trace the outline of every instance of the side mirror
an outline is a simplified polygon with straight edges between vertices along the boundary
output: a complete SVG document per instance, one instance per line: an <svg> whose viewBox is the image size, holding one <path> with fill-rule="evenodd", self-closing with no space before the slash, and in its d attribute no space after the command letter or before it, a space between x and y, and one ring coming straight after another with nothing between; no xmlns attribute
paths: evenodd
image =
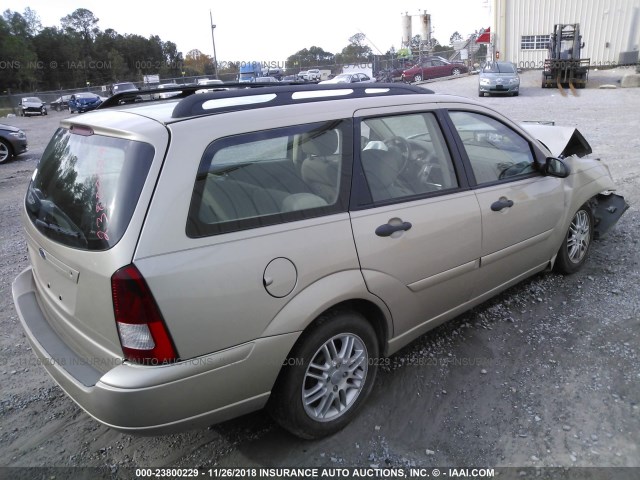
<svg viewBox="0 0 640 480"><path fill-rule="evenodd" d="M553 157L547 157L543 169L544 174L550 176L561 178L567 178L570 174L570 168L562 159Z"/></svg>

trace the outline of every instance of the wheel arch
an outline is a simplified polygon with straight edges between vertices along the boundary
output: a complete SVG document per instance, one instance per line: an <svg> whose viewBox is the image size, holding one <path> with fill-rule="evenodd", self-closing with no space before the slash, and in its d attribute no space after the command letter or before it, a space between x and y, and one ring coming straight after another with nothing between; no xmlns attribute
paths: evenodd
<svg viewBox="0 0 640 480"><path fill-rule="evenodd" d="M329 308L323 312L310 323L307 328L311 328L323 317L334 312L347 311L353 311L361 314L365 319L374 329L378 342L379 349L382 354L386 355L386 347L389 337L389 326L385 315L379 306L369 300L355 299L343 301Z"/></svg>
<svg viewBox="0 0 640 480"><path fill-rule="evenodd" d="M360 313L374 328L381 352L385 354L387 350L388 339L393 336L393 326L391 313L385 303L367 290L361 272L357 270L350 270L337 273L324 278L312 284L299 293L280 311L263 332L261 336L268 336L284 334L294 332L303 332L311 328L322 318L331 312L350 310Z"/></svg>
<svg viewBox="0 0 640 480"><path fill-rule="evenodd" d="M12 145L9 141L4 139L0 139L5 146L6 146L8 151L8 155L4 161L0 162L1 163L5 161L8 161L15 156L15 152Z"/></svg>

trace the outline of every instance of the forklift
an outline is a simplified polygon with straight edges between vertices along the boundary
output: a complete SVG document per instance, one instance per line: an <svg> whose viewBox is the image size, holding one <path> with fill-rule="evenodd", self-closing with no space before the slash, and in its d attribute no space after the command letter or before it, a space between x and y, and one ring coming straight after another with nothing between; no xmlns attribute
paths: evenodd
<svg viewBox="0 0 640 480"><path fill-rule="evenodd" d="M556 24L550 37L548 53L548 57L544 62L544 66L542 74L542 88L552 88L557 87L564 94L563 87L569 87L575 95L575 89L586 88L590 59L581 58L581 49L585 46L581 41L580 24Z"/></svg>

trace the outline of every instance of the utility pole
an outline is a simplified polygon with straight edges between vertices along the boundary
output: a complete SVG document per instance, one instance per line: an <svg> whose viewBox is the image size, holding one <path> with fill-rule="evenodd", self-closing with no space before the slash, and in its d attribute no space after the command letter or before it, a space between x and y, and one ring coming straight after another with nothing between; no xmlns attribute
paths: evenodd
<svg viewBox="0 0 640 480"><path fill-rule="evenodd" d="M214 34L214 30L217 26L213 24L211 9L210 11L210 20L212 37L213 51L214 56L213 57L214 75L215 79L218 79L217 58L216 51Z"/></svg>

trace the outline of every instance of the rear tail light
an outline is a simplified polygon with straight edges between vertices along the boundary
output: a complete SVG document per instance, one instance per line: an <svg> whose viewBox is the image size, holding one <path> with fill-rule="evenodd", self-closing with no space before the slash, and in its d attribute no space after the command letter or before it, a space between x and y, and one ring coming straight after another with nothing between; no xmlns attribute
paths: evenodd
<svg viewBox="0 0 640 480"><path fill-rule="evenodd" d="M134 362L153 365L177 361L178 356L159 309L143 276L134 265L128 265L115 272L111 279L112 296L115 318L122 348L126 359Z"/></svg>

